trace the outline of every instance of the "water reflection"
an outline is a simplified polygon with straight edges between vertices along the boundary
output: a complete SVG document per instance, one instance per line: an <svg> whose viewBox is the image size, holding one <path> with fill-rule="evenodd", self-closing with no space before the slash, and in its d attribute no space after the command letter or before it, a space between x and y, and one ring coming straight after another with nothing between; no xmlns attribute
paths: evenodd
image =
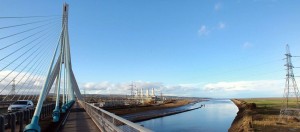
<svg viewBox="0 0 300 132"><path fill-rule="evenodd" d="M193 106L189 106L192 107L196 107L202 105L200 104L205 104L205 107L191 111L178 114L170 116L154 119L146 121L140 122L139 123L152 130L160 132L172 131L181 131L179 132L194 131L227 131L236 115L237 111L238 113L238 108L229 100L209 100L211 101L202 102L198 103Z"/></svg>

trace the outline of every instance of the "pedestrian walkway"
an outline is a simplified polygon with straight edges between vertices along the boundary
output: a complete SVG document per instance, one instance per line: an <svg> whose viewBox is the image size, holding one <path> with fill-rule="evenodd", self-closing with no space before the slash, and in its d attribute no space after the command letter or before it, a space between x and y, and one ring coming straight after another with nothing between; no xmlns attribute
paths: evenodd
<svg viewBox="0 0 300 132"><path fill-rule="evenodd" d="M69 116L62 130L62 132L98 132L100 131L89 115L85 112L84 108L82 108L76 101L72 108Z"/></svg>

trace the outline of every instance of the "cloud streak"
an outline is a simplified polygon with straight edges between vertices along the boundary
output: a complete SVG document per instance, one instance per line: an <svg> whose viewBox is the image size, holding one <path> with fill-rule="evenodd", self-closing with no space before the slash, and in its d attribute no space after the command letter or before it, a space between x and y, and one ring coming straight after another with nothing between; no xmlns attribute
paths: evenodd
<svg viewBox="0 0 300 132"><path fill-rule="evenodd" d="M180 96L193 96L193 92L201 91L201 89L199 85L187 84L169 85L165 85L161 82L153 82L139 81L135 81L134 84L135 85L134 89L139 89L143 88L144 91L148 89L150 90L154 88L156 92L156 94L160 94L161 91L164 95L175 96L173 95ZM86 90L84 91L88 94L92 94L94 93L101 94L125 94L129 95L131 92L131 82L121 83L115 83L104 81L102 82L96 82L98 83L92 82L84 83L80 85L81 92L82 91Z"/></svg>
<svg viewBox="0 0 300 132"><path fill-rule="evenodd" d="M224 29L226 27L225 23L221 22L220 22L218 26L220 30L221 29Z"/></svg>
<svg viewBox="0 0 300 132"><path fill-rule="evenodd" d="M212 31L218 30L222 30L222 29L226 28L226 24L223 22L219 22L219 24L212 26L214 27L209 28L209 27L205 25L201 25L199 31L198 29L198 34L201 36L205 36L209 35Z"/></svg>
<svg viewBox="0 0 300 132"><path fill-rule="evenodd" d="M235 93L236 95L234 96L245 97L281 97L284 87L284 80L256 80L254 81L239 81L227 82L225 81L213 83L209 83L204 85L204 90L206 91L213 92L222 93L225 95L230 95L230 93Z"/></svg>
<svg viewBox="0 0 300 132"><path fill-rule="evenodd" d="M230 82L228 81L224 81L213 83L197 83L185 84L169 85L165 85L161 82L154 82L136 81L135 84L137 89L143 88L143 90L155 88L156 94L159 95L161 90L164 95L175 96L203 97L229 98L240 97L244 98L255 97L281 97L283 93L284 87L284 80L255 80L251 81L234 81ZM131 82L123 83L114 83L103 81L105 82L91 83L85 83L80 86L81 90L85 89L88 94L96 93L99 94L121 94L126 95L124 94L130 95L130 86Z"/></svg>
<svg viewBox="0 0 300 132"><path fill-rule="evenodd" d="M214 9L215 11L219 11L222 7L222 5L219 1L219 3L217 3L214 5Z"/></svg>
<svg viewBox="0 0 300 132"><path fill-rule="evenodd" d="M253 44L249 42L245 42L245 44L244 42L242 46L244 49L248 49L253 47Z"/></svg>
<svg viewBox="0 0 300 132"><path fill-rule="evenodd" d="M199 35L202 36L208 35L210 31L208 30L206 25L202 25L198 31Z"/></svg>

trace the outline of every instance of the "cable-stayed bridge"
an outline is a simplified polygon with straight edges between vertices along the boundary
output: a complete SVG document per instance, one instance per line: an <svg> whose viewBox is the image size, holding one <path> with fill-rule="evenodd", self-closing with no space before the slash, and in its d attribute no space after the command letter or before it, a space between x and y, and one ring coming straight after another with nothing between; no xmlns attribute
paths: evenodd
<svg viewBox="0 0 300 132"><path fill-rule="evenodd" d="M30 108L20 111L16 111L23 107L9 108L18 112L15 112L2 114L0 117L0 131L25 131L29 132L42 131L46 131L49 126L60 127L52 130L59 131L151 131L145 128L85 102L80 92L72 67L69 36L68 31L68 18L69 8L68 4L63 4L63 14L56 16L36 16L6 17L0 17L0 94L1 108L6 110L9 104L18 100L32 100L35 104L34 108Z"/></svg>

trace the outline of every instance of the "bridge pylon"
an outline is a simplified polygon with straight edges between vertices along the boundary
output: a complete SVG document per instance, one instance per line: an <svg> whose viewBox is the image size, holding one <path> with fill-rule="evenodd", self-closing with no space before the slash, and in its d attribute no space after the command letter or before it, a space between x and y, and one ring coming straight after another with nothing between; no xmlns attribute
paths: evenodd
<svg viewBox="0 0 300 132"><path fill-rule="evenodd" d="M56 86L57 84L56 101L56 106L54 110L52 115L53 119L53 122L58 122L60 117L60 112L66 112L72 105L75 101L75 95L79 100L83 100L76 81L72 68L71 61L70 46L69 42L68 25L68 14L69 6L65 3L63 6L63 12L62 19L63 17L61 34L59 39L50 64L47 76L47 78L39 95L38 103L37 103L35 111L30 124L25 127L24 131L29 132L30 131L40 132L41 130L39 123L39 119L43 103L51 88L55 80L57 81ZM60 100L60 90L63 85L63 95L62 106L59 106ZM64 83L62 86L62 82Z"/></svg>

